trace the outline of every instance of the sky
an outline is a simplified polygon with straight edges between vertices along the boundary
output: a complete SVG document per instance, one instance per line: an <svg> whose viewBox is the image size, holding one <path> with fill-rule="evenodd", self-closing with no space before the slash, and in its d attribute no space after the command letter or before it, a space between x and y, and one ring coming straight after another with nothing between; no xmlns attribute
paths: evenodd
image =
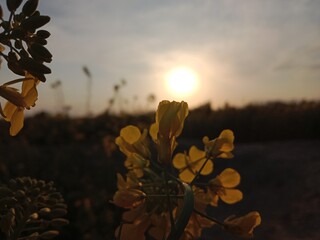
<svg viewBox="0 0 320 240"><path fill-rule="evenodd" d="M52 113L61 112L62 104L71 106L70 115L84 116L88 111L87 101L90 94L89 110L95 114L103 113L114 94L114 86L125 79L126 85L121 87L116 98L115 107L130 112L137 112L156 108L158 102L164 99L188 102L190 109L210 101L212 108L222 107L227 101L231 105L242 106L252 102L259 103L267 101L320 100L320 1L316 0L180 0L53 0L40 0L39 8L42 14L51 16L51 22L45 26L51 33L47 46L53 55L53 61L48 65L53 71L47 78L47 83L39 85L39 98L35 112L44 110ZM165 87L165 76L169 71L183 65L197 73L198 86L192 94L184 96L174 94ZM88 89L89 80L82 70L85 65L91 73L91 92ZM146 100L151 93L157 98L153 104ZM59 79L62 85L54 89L51 85ZM0 78L9 77L9 72L1 71Z"/></svg>

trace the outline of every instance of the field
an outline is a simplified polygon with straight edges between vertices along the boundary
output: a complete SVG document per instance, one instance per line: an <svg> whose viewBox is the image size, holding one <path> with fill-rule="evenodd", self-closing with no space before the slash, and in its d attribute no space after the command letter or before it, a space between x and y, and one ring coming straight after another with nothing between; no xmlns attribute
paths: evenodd
<svg viewBox="0 0 320 240"><path fill-rule="evenodd" d="M11 178L22 176L28 176L49 181L54 181L57 188L63 195L68 205L68 218L70 222L69 226L64 227L62 233L58 239L98 240L113 239L113 231L119 223L122 210L116 207L110 202L116 189L116 172L123 172L123 162L125 158L115 147L113 142L118 133L120 128L130 123L135 124L143 128L153 121L153 115L130 117L98 117L93 120L87 119L55 118L42 114L27 120L25 127L19 136L12 138L7 136L7 125L1 121L0 168L0 182L7 182ZM213 216L223 219L232 214L241 215L253 210L260 211L262 218L262 225L255 230L255 239L264 239L303 240L320 238L320 140L317 136L317 132L310 136L307 130L303 136L282 138L278 133L277 139L251 139L237 129L234 154L236 158L230 159L216 159L215 172L217 174L227 167L235 168L241 175L241 183L239 187L244 193L244 198L241 202L234 205L228 205L221 203L219 207L210 210ZM202 135L203 130L191 131L191 126L197 126L193 121L199 121L200 115L209 114L202 110L199 114L190 116L190 120L186 124L187 132L180 138L178 150L186 149L193 144L201 145L200 138L194 135ZM203 239L236 239L217 228L205 231ZM311 126L318 131L318 125ZM279 120L278 125L283 123ZM304 132L299 130L300 134Z"/></svg>

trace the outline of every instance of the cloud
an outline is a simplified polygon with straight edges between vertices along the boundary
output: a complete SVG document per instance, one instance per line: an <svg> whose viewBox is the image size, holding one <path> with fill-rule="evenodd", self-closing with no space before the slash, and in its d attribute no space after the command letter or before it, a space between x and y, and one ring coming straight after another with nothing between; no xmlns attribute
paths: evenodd
<svg viewBox="0 0 320 240"><path fill-rule="evenodd" d="M53 78L69 79L64 83L66 95L71 94L75 86L85 94L85 81L81 68L84 64L89 67L94 77L95 95L97 101L104 101L112 92L112 85L122 77L128 80L128 86L134 94L142 94L155 89L160 92L151 81L159 81L164 71L172 65L184 62L202 65L201 70L208 79L222 79L217 81L230 83L235 95L241 92L247 99L254 98L264 91L269 95L277 87L276 83L279 79L288 78L291 82L299 80L291 77L295 69L302 68L309 70L305 74L319 70L319 52L315 43L319 42L320 2L309 0L268 0L245 0L240 3L235 0L203 0L199 1L183 0L165 0L161 1L151 0L114 1L108 0L57 0L40 2L41 12L52 17L49 27L52 33L48 46L54 56L52 64ZM76 104L81 96L69 97ZM209 83L207 99L211 97L209 89L213 88ZM257 91L247 91L254 85ZM134 88L138 84L144 88ZM101 109L103 104L96 108Z"/></svg>
<svg viewBox="0 0 320 240"><path fill-rule="evenodd" d="M316 42L315 40L316 44L308 45L294 49L292 49L292 52L288 53L285 57L280 63L275 66L275 71L289 71L300 70L315 71L319 71L320 69L320 45L317 43L320 41L320 37L318 42L317 40Z"/></svg>

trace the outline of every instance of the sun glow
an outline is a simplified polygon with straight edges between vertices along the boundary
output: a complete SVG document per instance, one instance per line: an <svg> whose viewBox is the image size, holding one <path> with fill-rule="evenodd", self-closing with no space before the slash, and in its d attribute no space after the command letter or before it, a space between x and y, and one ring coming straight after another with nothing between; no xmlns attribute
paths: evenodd
<svg viewBox="0 0 320 240"><path fill-rule="evenodd" d="M169 91L176 95L183 96L185 96L193 94L196 90L198 86L198 82L199 82L196 72L189 68L185 67L180 67L172 69L165 77L167 87Z"/></svg>

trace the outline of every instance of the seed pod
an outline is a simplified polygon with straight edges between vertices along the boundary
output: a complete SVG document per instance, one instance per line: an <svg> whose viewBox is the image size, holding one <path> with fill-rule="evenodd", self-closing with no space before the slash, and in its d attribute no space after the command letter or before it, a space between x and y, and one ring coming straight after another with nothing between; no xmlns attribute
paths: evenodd
<svg viewBox="0 0 320 240"><path fill-rule="evenodd" d="M55 208L57 209L53 209L50 214L50 216L54 217L52 218L61 217L67 214L67 210L63 208Z"/></svg>
<svg viewBox="0 0 320 240"><path fill-rule="evenodd" d="M32 189L29 193L29 195L33 197L37 197L39 195L40 191L40 189L39 188L36 188Z"/></svg>
<svg viewBox="0 0 320 240"><path fill-rule="evenodd" d="M27 16L31 16L36 10L38 6L39 0L28 0L24 5L22 9L22 13L26 15Z"/></svg>
<svg viewBox="0 0 320 240"><path fill-rule="evenodd" d="M28 50L31 55L34 56L42 61L47 62L49 62L48 63L52 61L52 55L45 47L40 44L34 42Z"/></svg>
<svg viewBox="0 0 320 240"><path fill-rule="evenodd" d="M58 235L59 235L59 231L53 230L49 230L51 231L47 231L41 234L40 235L40 239L44 239L47 240L52 239Z"/></svg>
<svg viewBox="0 0 320 240"><path fill-rule="evenodd" d="M43 74L47 74L51 73L51 69L41 63L35 61L31 58L27 58L23 57L24 58L20 58L18 62L20 67L30 72L34 72Z"/></svg>
<svg viewBox="0 0 320 240"><path fill-rule="evenodd" d="M41 180L38 180L37 185L39 188L43 188L46 184L45 181Z"/></svg>
<svg viewBox="0 0 320 240"><path fill-rule="evenodd" d="M56 200L62 199L62 197L61 193L58 192L54 192L54 193L49 194L49 198L52 199L58 199Z"/></svg>
<svg viewBox="0 0 320 240"><path fill-rule="evenodd" d="M10 179L8 184L11 189L16 189L16 180L14 179Z"/></svg>
<svg viewBox="0 0 320 240"><path fill-rule="evenodd" d="M32 179L30 177L27 177L23 178L23 181L26 186L30 187L32 184Z"/></svg>
<svg viewBox="0 0 320 240"><path fill-rule="evenodd" d="M22 1L23 0L8 0L6 1L8 9L10 12L13 12L21 5Z"/></svg>
<svg viewBox="0 0 320 240"><path fill-rule="evenodd" d="M44 15L37 16L33 15L28 18L23 20L21 23L21 27L26 30L32 30L37 29L43 26L49 22L50 21L50 17L48 16L42 16Z"/></svg>
<svg viewBox="0 0 320 240"><path fill-rule="evenodd" d="M25 191L21 190L17 190L15 194L16 194L16 197L20 198L25 196Z"/></svg>
<svg viewBox="0 0 320 240"><path fill-rule="evenodd" d="M51 209L47 207L43 207L45 208L41 208L38 212L40 215L45 215L51 212Z"/></svg>
<svg viewBox="0 0 320 240"><path fill-rule="evenodd" d="M63 203L56 203L58 204L54 205L54 208L65 208L66 210L67 206L67 205Z"/></svg>
<svg viewBox="0 0 320 240"><path fill-rule="evenodd" d="M35 220L39 218L39 217L38 213L34 213L29 216L29 218L33 220Z"/></svg>
<svg viewBox="0 0 320 240"><path fill-rule="evenodd" d="M39 239L39 233L37 232L30 234L27 239L30 240L35 240Z"/></svg>
<svg viewBox="0 0 320 240"><path fill-rule="evenodd" d="M36 33L36 35L40 38L45 39L49 37L51 35L50 32L49 32L45 30L38 30Z"/></svg>
<svg viewBox="0 0 320 240"><path fill-rule="evenodd" d="M67 219L61 218L54 218L54 219L50 221L51 226L56 227L61 227L69 224L69 221Z"/></svg>

